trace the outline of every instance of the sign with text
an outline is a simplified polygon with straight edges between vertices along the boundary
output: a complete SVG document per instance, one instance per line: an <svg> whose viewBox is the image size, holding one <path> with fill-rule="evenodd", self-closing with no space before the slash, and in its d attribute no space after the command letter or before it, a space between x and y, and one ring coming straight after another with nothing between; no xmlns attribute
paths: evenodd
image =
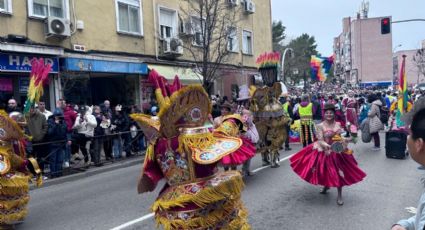
<svg viewBox="0 0 425 230"><path fill-rule="evenodd" d="M0 72L31 72L31 61L34 57L37 58L43 58L46 64L49 63L53 66L52 67L51 73L58 73L59 69L59 62L57 57L50 57L34 55L18 54L10 54L0 53Z"/></svg>

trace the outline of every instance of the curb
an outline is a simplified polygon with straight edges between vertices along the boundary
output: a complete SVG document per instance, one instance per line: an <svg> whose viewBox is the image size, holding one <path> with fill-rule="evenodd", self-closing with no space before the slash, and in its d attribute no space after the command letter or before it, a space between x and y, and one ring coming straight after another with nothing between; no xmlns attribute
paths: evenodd
<svg viewBox="0 0 425 230"><path fill-rule="evenodd" d="M74 174L47 180L43 181L43 185L42 186L38 188L32 183L30 186L30 190L35 190L41 188L48 187L54 185L75 181L80 179L89 177L95 175L116 170L119 169L128 167L133 166L138 164L142 165L143 163L144 155L140 155L142 156L135 156L130 159L126 160L124 160L100 167L92 167L83 172L76 173Z"/></svg>

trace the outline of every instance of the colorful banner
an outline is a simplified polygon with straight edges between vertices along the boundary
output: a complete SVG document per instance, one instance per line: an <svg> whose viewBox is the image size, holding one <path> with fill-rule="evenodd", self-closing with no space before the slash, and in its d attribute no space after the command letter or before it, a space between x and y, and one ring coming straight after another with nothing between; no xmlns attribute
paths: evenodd
<svg viewBox="0 0 425 230"><path fill-rule="evenodd" d="M321 57L313 55L312 54L310 63L311 71L311 79L314 81L320 81L322 82L326 80L332 66L334 60L334 56L326 57Z"/></svg>
<svg viewBox="0 0 425 230"><path fill-rule="evenodd" d="M408 98L407 85L407 81L405 69L405 61L406 55L403 55L403 57L400 74L399 87L399 93L400 97L398 101L398 110L399 110L401 114L405 113L407 109Z"/></svg>

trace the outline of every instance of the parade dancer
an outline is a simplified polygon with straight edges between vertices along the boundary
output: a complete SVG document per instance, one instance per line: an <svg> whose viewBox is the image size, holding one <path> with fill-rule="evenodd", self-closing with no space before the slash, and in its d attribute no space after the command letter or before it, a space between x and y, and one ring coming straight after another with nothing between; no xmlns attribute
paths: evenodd
<svg viewBox="0 0 425 230"><path fill-rule="evenodd" d="M31 181L32 175L37 175L36 183L38 187L42 184L41 173L36 160L33 158L26 159L25 144L30 137L25 135L22 126L26 125L25 119L21 113L17 112L12 112L9 117L5 111L0 110L0 229L13 229L13 225L22 222L27 215L28 210L27 206L29 201L29 181Z"/></svg>
<svg viewBox="0 0 425 230"><path fill-rule="evenodd" d="M222 158L221 162L226 172L230 167L233 171L237 169L237 165L243 164L254 156L255 156L256 150L255 146L251 139L245 136L247 129L246 123L248 118L247 116L242 116L239 114L234 114L225 116L221 125L214 130L214 136L219 137L237 137L242 138L243 144L239 149L234 152L227 155Z"/></svg>
<svg viewBox="0 0 425 230"><path fill-rule="evenodd" d="M309 100L309 96L307 95L303 95L302 98L302 102L301 102L299 107L298 108L298 113L300 117L301 126L300 135L300 140L303 145L303 147L305 147L309 144L313 143L314 139L314 128L313 115L315 111L313 111L313 105Z"/></svg>
<svg viewBox="0 0 425 230"><path fill-rule="evenodd" d="M343 100L343 107L345 111L346 124L348 128L347 129L347 137L349 132L354 133L356 133L355 132L359 126L358 123L359 106L357 101L354 97L354 93L352 90L348 90L348 97Z"/></svg>
<svg viewBox="0 0 425 230"><path fill-rule="evenodd" d="M337 205L343 205L342 192L342 187L356 183L362 180L366 175L357 165L357 163L352 154L352 150L347 149L347 143L349 139L345 139L340 136L343 130L339 123L335 121L335 106L331 104L326 104L324 108L325 112L325 120L320 124L316 126L316 132L318 140L312 145L307 146L290 158L291 166L296 174L306 181L314 185L320 185L324 187L321 193L325 195L330 187L336 187L338 190Z"/></svg>
<svg viewBox="0 0 425 230"><path fill-rule="evenodd" d="M149 75L149 79L156 87L155 93L160 107L157 119L143 114L131 114L132 118L139 123L149 141L142 172L138 186L138 193L153 191L160 179L165 178L166 183L152 207L158 225L162 225L164 229L250 229L247 220L247 213L241 200L241 194L244 184L239 171L230 171L224 172L217 169L218 162L225 156L235 151L242 146L242 139L233 137L216 137L204 124L211 112L211 104L207 94L201 85L182 86L177 77L171 85L153 69Z"/></svg>

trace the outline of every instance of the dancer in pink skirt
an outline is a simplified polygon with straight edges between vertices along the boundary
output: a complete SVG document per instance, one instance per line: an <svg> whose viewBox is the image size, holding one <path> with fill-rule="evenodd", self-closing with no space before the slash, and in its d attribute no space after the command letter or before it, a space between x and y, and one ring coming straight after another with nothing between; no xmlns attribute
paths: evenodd
<svg viewBox="0 0 425 230"><path fill-rule="evenodd" d="M347 142L351 139L345 139L341 137L343 129L339 123L335 121L335 106L332 104L326 104L324 108L325 112L324 121L320 124L316 126L316 132L318 140L314 143L304 148L299 152L290 158L291 166L295 172L304 180L314 185L322 185L324 187L321 193L325 194L330 187L336 187L338 190L337 205L343 205L342 192L342 187L356 183L362 180L366 175L357 165L357 163L352 154L352 150L347 149Z"/></svg>

